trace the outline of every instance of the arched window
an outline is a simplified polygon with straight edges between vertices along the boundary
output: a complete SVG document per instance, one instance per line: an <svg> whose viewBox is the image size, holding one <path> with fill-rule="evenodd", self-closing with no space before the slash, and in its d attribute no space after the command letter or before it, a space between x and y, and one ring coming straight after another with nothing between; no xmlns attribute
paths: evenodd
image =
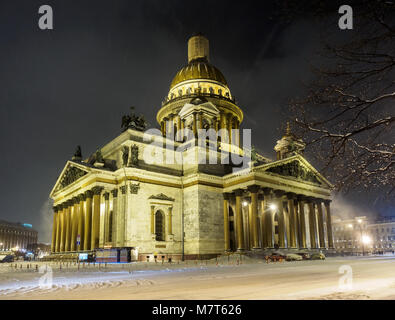
<svg viewBox="0 0 395 320"><path fill-rule="evenodd" d="M179 96L182 96L183 91L181 90L183 89L179 89L178 92Z"/></svg>
<svg viewBox="0 0 395 320"><path fill-rule="evenodd" d="M165 234L164 213L160 210L156 212L155 217L155 227L156 241L165 241Z"/></svg>
<svg viewBox="0 0 395 320"><path fill-rule="evenodd" d="M222 89L218 89L218 95L222 96Z"/></svg>

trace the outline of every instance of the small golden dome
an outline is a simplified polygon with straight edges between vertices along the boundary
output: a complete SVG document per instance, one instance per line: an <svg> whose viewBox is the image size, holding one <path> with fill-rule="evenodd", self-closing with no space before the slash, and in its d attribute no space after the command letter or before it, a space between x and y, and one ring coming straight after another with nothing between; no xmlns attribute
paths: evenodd
<svg viewBox="0 0 395 320"><path fill-rule="evenodd" d="M187 80L200 79L207 79L211 80L216 81L226 86L227 86L226 80L222 73L215 67L208 62L206 58L200 58L192 60L177 73L171 82L170 89L182 82Z"/></svg>

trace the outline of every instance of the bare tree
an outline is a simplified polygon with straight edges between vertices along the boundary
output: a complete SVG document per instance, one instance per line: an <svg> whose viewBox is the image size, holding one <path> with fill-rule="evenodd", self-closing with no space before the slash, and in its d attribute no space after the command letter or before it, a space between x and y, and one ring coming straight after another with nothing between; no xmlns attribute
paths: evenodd
<svg viewBox="0 0 395 320"><path fill-rule="evenodd" d="M307 151L314 155L321 165L323 171L335 185L338 190L347 191L354 187L381 188L386 195L393 195L395 184L394 156L395 150L394 138L395 80L395 1L376 1L362 2L354 8L354 30L337 32L348 32L346 39L341 37L327 38L328 42L321 54L320 65L313 68L315 79L308 85L306 97L289 102L296 132L307 144Z"/></svg>

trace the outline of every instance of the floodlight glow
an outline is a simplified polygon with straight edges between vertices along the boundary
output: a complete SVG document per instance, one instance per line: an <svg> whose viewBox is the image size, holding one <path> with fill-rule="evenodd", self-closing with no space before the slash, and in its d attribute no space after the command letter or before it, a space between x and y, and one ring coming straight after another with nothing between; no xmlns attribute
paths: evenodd
<svg viewBox="0 0 395 320"><path fill-rule="evenodd" d="M353 225L352 224L348 224L348 226L349 228L353 228Z"/></svg>
<svg viewBox="0 0 395 320"><path fill-rule="evenodd" d="M243 204L244 207L248 205L247 201L244 201Z"/></svg>
<svg viewBox="0 0 395 320"><path fill-rule="evenodd" d="M371 242L371 238L368 236L364 235L363 237L362 235L362 242L365 244L369 244Z"/></svg>
<svg viewBox="0 0 395 320"><path fill-rule="evenodd" d="M358 223L362 223L362 219L358 219L358 221L357 219Z"/></svg>
<svg viewBox="0 0 395 320"><path fill-rule="evenodd" d="M272 210L276 210L277 208L278 207L274 204L270 204L269 208Z"/></svg>

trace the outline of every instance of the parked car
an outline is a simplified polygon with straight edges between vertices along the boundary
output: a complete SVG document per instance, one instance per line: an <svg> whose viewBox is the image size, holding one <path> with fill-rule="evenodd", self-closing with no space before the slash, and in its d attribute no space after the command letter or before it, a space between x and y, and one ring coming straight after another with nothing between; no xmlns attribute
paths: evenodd
<svg viewBox="0 0 395 320"><path fill-rule="evenodd" d="M315 253L311 255L311 260L325 260L325 255L322 253Z"/></svg>
<svg viewBox="0 0 395 320"><path fill-rule="evenodd" d="M272 255L269 255L269 259L272 261L277 261L284 260L286 259L286 255L282 252L278 251L274 251L270 254Z"/></svg>
<svg viewBox="0 0 395 320"><path fill-rule="evenodd" d="M311 258L310 254L307 252L296 252L296 254L301 256L303 260L310 260Z"/></svg>
<svg viewBox="0 0 395 320"><path fill-rule="evenodd" d="M286 260L289 261L299 261L303 260L303 257L300 255L292 253L286 255Z"/></svg>
<svg viewBox="0 0 395 320"><path fill-rule="evenodd" d="M12 255L1 255L0 258L0 263L6 263L13 262L14 260L14 256Z"/></svg>

